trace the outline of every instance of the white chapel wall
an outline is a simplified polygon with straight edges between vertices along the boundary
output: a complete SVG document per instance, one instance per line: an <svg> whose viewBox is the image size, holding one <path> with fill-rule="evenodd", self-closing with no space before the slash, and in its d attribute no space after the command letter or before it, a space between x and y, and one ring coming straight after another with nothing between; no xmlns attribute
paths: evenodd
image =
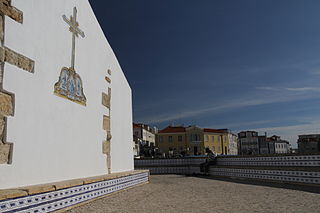
<svg viewBox="0 0 320 213"><path fill-rule="evenodd" d="M0 164L0 189L5 188L15 187L107 174L106 156L102 152L102 143L106 137L106 133L102 127L103 114L108 114L108 110L101 104L101 94L111 87L112 91L111 104L111 158L112 172L117 172L133 170L131 89L118 63L116 58L101 29L87 0L12 0L12 5L23 11L24 19L22 26L6 17L5 34L5 45L35 61L35 71L32 75L6 63L4 71L4 89L15 94L15 113L13 117L8 117L7 134L7 141L13 143L13 153L12 164ZM76 38L76 53L75 68L82 80L84 93L87 99L86 107L54 95L54 85L58 80L61 68L70 66L71 60L71 34L66 23L62 19L63 14L69 18L73 11L73 6L77 6L79 27L85 32L85 38ZM103 78L107 75L107 69L111 70L111 85Z"/></svg>

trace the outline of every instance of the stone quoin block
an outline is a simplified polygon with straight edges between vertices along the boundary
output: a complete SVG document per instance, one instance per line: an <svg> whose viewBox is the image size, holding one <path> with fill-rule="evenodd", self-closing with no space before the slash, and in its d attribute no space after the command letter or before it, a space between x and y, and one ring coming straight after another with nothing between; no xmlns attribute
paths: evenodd
<svg viewBox="0 0 320 213"><path fill-rule="evenodd" d="M103 144L103 154L111 155L110 154L110 141L104 141Z"/></svg>
<svg viewBox="0 0 320 213"><path fill-rule="evenodd" d="M4 131L6 122L4 117L2 116L0 116L0 142L3 142L4 136Z"/></svg>
<svg viewBox="0 0 320 213"><path fill-rule="evenodd" d="M108 116L104 115L103 118L103 129L107 131L107 132L110 131L110 127L111 129L110 124L110 116Z"/></svg>
<svg viewBox="0 0 320 213"><path fill-rule="evenodd" d="M111 95L111 88L108 88L108 94L104 93L102 93L102 105L110 109L111 103L110 105Z"/></svg>
<svg viewBox="0 0 320 213"><path fill-rule="evenodd" d="M0 92L0 114L4 116L13 116L13 100L12 96L2 92Z"/></svg>
<svg viewBox="0 0 320 213"><path fill-rule="evenodd" d="M0 54L1 59L3 59L3 51L4 53L4 59L3 61L7 62L20 68L31 73L35 72L34 71L34 66L35 62L32 60L8 48L4 48L4 52L3 49Z"/></svg>
<svg viewBox="0 0 320 213"><path fill-rule="evenodd" d="M0 143L0 164L5 164L9 162L10 160L10 156L11 148L12 144L10 144L4 143L6 144Z"/></svg>
<svg viewBox="0 0 320 213"><path fill-rule="evenodd" d="M0 14L6 15L7 16L20 23L23 23L23 13L19 10L11 5L11 0L1 0L0 3Z"/></svg>
<svg viewBox="0 0 320 213"><path fill-rule="evenodd" d="M0 48L0 62L5 62L5 48L1 47Z"/></svg>
<svg viewBox="0 0 320 213"><path fill-rule="evenodd" d="M111 174L111 158L110 154L107 154L107 163L108 173Z"/></svg>
<svg viewBox="0 0 320 213"><path fill-rule="evenodd" d="M0 15L0 41L3 41L4 39L4 17Z"/></svg>
<svg viewBox="0 0 320 213"><path fill-rule="evenodd" d="M109 77L105 76L105 80L110 84L111 83L111 79Z"/></svg>

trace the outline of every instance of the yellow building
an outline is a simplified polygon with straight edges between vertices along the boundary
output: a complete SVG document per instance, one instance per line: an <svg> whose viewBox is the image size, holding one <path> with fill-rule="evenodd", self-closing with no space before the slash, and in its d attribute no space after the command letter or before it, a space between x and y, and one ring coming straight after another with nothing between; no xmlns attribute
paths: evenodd
<svg viewBox="0 0 320 213"><path fill-rule="evenodd" d="M231 144L235 141L229 141L231 137L228 136L231 134L227 129L221 129L221 130L205 128L200 128L196 126L185 127L181 126L168 126L156 134L156 146L159 148L160 152L164 153L167 155L183 154L192 155L205 155L205 149L208 148L218 154L222 154L227 155L231 152L233 155L235 150L230 150Z"/></svg>

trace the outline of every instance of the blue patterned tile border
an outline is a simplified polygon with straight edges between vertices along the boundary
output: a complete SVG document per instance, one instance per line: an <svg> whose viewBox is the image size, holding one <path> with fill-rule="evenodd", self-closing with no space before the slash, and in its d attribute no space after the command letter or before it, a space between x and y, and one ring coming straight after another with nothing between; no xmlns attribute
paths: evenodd
<svg viewBox="0 0 320 213"><path fill-rule="evenodd" d="M135 167L144 167L161 166L185 166L194 165L198 165L206 161L206 158L182 158L180 159L161 159L143 160L135 160L134 163Z"/></svg>
<svg viewBox="0 0 320 213"><path fill-rule="evenodd" d="M301 156L284 156L262 157L236 157L218 158L217 161L217 165L248 166L281 166L306 167L304 166L311 167L319 167L320 165L320 155L303 155Z"/></svg>
<svg viewBox="0 0 320 213"><path fill-rule="evenodd" d="M0 213L10 213L17 212L30 213L51 212L68 207L93 199L118 191L131 187L138 184L147 183L149 179L149 173L147 172L132 175L103 181L72 187L65 189L50 192L29 196L0 201Z"/></svg>
<svg viewBox="0 0 320 213"><path fill-rule="evenodd" d="M287 182L292 182L312 184L320 184L320 172L295 171L273 170L244 169L222 168L217 168L211 167L210 170L210 175L218 176L231 177L247 178L256 179L271 180Z"/></svg>
<svg viewBox="0 0 320 213"><path fill-rule="evenodd" d="M199 166L195 166L173 167L163 167L159 166L161 167L156 167L140 168L144 170L149 170L151 175L160 174L196 174L201 174Z"/></svg>

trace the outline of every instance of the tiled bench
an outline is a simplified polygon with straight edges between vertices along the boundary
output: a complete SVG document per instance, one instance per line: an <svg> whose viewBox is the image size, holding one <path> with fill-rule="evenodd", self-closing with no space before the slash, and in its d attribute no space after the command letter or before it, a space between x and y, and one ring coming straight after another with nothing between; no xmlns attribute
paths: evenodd
<svg viewBox="0 0 320 213"><path fill-rule="evenodd" d="M5 190L0 190L0 212L3 213L16 212L31 213L50 212L64 209L101 197L117 191L123 190L141 184L148 183L149 179L149 170L137 170L135 171L125 172L99 176L89 178L77 179L53 183Z"/></svg>

